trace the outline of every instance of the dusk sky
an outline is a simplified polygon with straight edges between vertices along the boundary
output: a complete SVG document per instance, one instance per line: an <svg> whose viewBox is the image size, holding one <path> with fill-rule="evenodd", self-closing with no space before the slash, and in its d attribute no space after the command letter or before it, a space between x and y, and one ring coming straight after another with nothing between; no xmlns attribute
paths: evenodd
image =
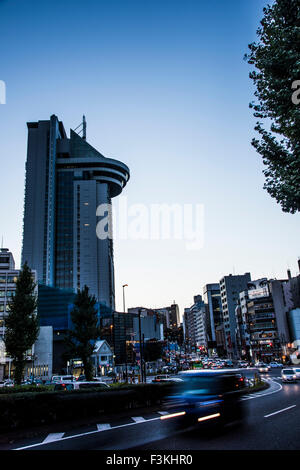
<svg viewBox="0 0 300 470"><path fill-rule="evenodd" d="M1 58L0 79L6 83L6 104L0 104L0 144L1 166L0 205L0 241L13 252L18 268L21 256L25 167L27 144L27 121L48 120L53 113L64 123L67 133L79 125L84 114L87 120L87 141L107 157L116 158L130 166L131 178L122 196L126 196L128 205L137 204L204 204L204 246L198 250L187 250L184 240L116 240L114 247L117 310L122 310L122 284L126 284L126 307L163 307L175 302L179 304L181 313L192 304L194 295L202 294L204 284L218 282L223 275L251 273L252 279L267 277L285 278L288 266L296 274L299 255L299 214L285 214L263 188L264 180L262 159L251 145L255 122L248 104L253 100L254 89L249 76L250 67L243 59L249 44L256 39L256 31L267 2L263 0L186 0L116 1L88 0L34 1L0 0L0 40ZM113 203L117 211L118 199Z"/></svg>

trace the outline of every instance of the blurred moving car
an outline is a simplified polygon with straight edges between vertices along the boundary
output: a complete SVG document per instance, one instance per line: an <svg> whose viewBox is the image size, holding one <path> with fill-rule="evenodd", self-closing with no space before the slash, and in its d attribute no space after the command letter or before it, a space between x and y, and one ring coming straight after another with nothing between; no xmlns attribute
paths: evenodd
<svg viewBox="0 0 300 470"><path fill-rule="evenodd" d="M300 368L293 368L294 371L296 375L296 379L299 380L300 380Z"/></svg>
<svg viewBox="0 0 300 470"><path fill-rule="evenodd" d="M204 425L222 427L230 423L243 421L244 415L244 409L241 394L245 387L245 381L243 376L235 370L230 371L218 370L204 370L200 371L190 371L182 372L178 375L183 382L174 384L171 392L163 401L163 406L169 413L161 416L161 420L175 419L174 426L184 427L194 425Z"/></svg>
<svg viewBox="0 0 300 470"><path fill-rule="evenodd" d="M292 382L296 382L297 378L296 374L294 370L295 369L283 369L281 372L281 377L283 382L285 383Z"/></svg>
<svg viewBox="0 0 300 470"><path fill-rule="evenodd" d="M67 391L76 390L96 388L97 389L104 389L109 388L109 385L104 382L94 381L90 382L80 381L78 382L74 382L56 383L54 387L54 391Z"/></svg>

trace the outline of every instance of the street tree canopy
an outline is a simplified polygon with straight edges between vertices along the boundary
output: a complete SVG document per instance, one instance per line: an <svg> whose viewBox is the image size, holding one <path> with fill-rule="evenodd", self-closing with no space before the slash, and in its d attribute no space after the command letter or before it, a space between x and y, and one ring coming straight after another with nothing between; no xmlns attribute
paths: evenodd
<svg viewBox="0 0 300 470"><path fill-rule="evenodd" d="M259 119L256 124L255 129L261 138L254 138L252 144L261 156L266 167L264 171L265 179L264 189L279 203L284 212L295 213L300 210L300 100L296 98L300 93L294 90L300 77L300 0L275 0L273 4L264 8L264 15L257 33L259 41L249 45L250 52L244 58L256 69L249 74L256 88L255 95L257 100L249 104L254 112L254 116Z"/></svg>
<svg viewBox="0 0 300 470"><path fill-rule="evenodd" d="M14 378L17 384L21 383L28 352L38 338L39 330L39 320L36 313L37 303L37 297L35 294L35 285L32 272L26 263L25 263L17 279L15 292L9 304L10 310L8 314L5 318L5 329L4 340L6 351L13 360L15 368Z"/></svg>
<svg viewBox="0 0 300 470"><path fill-rule="evenodd" d="M96 298L89 294L89 290L86 285L82 290L78 292L75 300L74 307L71 312L72 327L68 332L65 339L68 355L71 358L80 358L83 364L86 380L91 380L93 376L93 367L91 361L91 357L94 351L95 340L99 339L101 332L98 323L98 314L95 306L96 302Z"/></svg>

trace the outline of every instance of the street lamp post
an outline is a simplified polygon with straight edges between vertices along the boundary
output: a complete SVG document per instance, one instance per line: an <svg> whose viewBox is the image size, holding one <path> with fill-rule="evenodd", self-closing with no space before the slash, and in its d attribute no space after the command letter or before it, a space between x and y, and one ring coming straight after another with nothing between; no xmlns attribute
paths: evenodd
<svg viewBox="0 0 300 470"><path fill-rule="evenodd" d="M125 314L125 289L124 291L125 287L128 287L128 284L125 284L122 286L123 290L123 311Z"/></svg>
<svg viewBox="0 0 300 470"><path fill-rule="evenodd" d="M127 339L126 334L127 336L126 324L126 320L125 323L125 368L126 384L128 381L128 374L127 357ZM123 311L125 314L125 287L128 287L128 284L125 284L122 286L123 290Z"/></svg>
<svg viewBox="0 0 300 470"><path fill-rule="evenodd" d="M141 380L143 383L143 371L142 362L143 358L142 351L142 342L141 325L141 309L139 309L138 311L138 315L139 333L139 342L140 360L140 374Z"/></svg>

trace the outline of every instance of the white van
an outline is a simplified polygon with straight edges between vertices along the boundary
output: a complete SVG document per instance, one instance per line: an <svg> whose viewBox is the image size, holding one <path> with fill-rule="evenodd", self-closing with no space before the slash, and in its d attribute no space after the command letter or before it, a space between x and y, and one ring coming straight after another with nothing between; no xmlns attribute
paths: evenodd
<svg viewBox="0 0 300 470"><path fill-rule="evenodd" d="M104 389L109 388L109 385L104 382L94 381L77 381L73 382L67 381L62 383L60 382L55 384L54 390L57 391L63 390L61 391L79 390L91 388Z"/></svg>
<svg viewBox="0 0 300 470"><path fill-rule="evenodd" d="M73 376L74 375L59 375L55 376L52 376L51 383L54 384L69 381L67 382L72 382L76 380Z"/></svg>

